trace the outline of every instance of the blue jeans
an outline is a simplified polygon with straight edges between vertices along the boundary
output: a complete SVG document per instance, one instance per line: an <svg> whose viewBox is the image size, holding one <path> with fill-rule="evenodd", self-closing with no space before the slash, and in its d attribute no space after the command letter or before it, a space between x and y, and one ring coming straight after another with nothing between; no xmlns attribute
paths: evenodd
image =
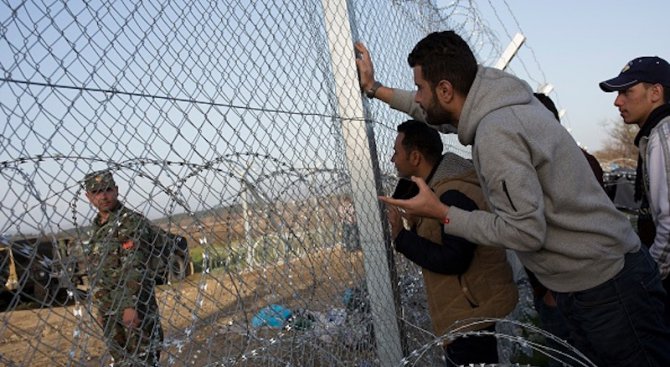
<svg viewBox="0 0 670 367"><path fill-rule="evenodd" d="M624 268L613 278L598 286L584 291L565 293L555 292L557 304L562 314L566 317L570 333L569 342L584 354L598 366L650 366L665 367L670 366L670 330L664 319L664 306L666 293L661 283L659 272L644 245L639 252L626 254Z"/></svg>

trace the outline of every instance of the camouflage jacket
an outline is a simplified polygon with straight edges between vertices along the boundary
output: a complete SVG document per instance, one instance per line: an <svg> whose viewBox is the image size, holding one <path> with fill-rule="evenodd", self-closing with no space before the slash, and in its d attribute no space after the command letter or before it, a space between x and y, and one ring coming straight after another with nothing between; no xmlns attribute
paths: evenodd
<svg viewBox="0 0 670 367"><path fill-rule="evenodd" d="M135 308L152 303L153 295L155 272L149 265L155 243L165 243L165 233L153 225L143 216L119 204L117 208L113 210L105 223L99 223L99 215L93 220L89 242L84 248L87 258L93 298L104 314L113 314L119 312L126 308Z"/></svg>

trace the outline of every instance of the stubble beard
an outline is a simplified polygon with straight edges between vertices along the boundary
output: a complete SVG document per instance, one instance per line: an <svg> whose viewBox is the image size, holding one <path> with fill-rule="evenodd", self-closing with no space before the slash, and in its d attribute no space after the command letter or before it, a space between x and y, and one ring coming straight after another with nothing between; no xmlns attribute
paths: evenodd
<svg viewBox="0 0 670 367"><path fill-rule="evenodd" d="M434 96L431 104L428 108L424 110L426 121L429 125L441 125L448 124L457 127L456 121L453 117L452 114L442 108L438 103Z"/></svg>

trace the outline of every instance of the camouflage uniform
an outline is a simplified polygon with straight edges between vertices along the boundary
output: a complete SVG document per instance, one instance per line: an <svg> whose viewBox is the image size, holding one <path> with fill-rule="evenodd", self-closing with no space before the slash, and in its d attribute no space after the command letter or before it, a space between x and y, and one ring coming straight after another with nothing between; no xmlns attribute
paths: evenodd
<svg viewBox="0 0 670 367"><path fill-rule="evenodd" d="M111 210L107 221L100 224L100 214L93 220L90 239L85 249L88 261L93 299L99 313L98 321L102 323L105 340L116 366L157 366L163 336L155 294L155 271L148 265L155 241L160 241L164 235L143 216L130 210L118 203L115 209ZM141 326L135 328L127 328L123 323L123 311L130 307L138 312ZM101 182L98 176L97 182L85 182L87 191L95 191L95 185ZM111 180L113 186L113 179L110 174L102 178L102 182Z"/></svg>

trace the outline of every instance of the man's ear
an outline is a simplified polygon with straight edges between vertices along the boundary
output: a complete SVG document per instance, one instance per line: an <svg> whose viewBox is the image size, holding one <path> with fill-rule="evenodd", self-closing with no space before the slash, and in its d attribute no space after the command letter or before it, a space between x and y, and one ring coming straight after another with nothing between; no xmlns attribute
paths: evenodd
<svg viewBox="0 0 670 367"><path fill-rule="evenodd" d="M660 84L655 84L651 86L652 98L652 102L655 103L664 101L664 87Z"/></svg>
<svg viewBox="0 0 670 367"><path fill-rule="evenodd" d="M453 86L449 81L445 80L441 80L436 86L435 90L435 94L438 101L444 103L449 103L453 100L454 96L454 90Z"/></svg>
<svg viewBox="0 0 670 367"><path fill-rule="evenodd" d="M413 166L417 166L420 164L422 157L421 153L417 150L415 149L410 152L409 161Z"/></svg>

